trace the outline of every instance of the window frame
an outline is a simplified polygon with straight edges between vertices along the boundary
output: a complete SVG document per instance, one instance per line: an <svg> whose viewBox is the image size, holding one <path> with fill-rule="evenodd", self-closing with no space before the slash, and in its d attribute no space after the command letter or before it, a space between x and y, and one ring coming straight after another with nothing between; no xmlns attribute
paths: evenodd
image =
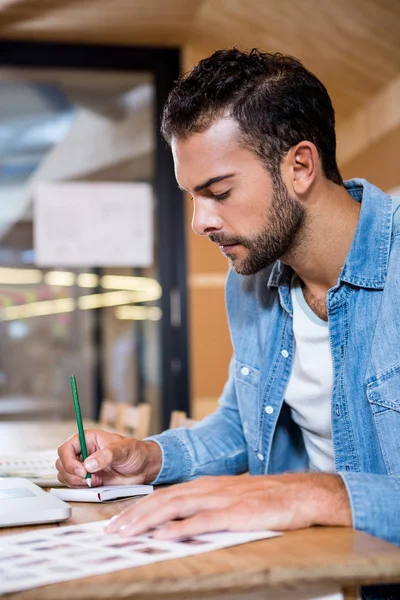
<svg viewBox="0 0 400 600"><path fill-rule="evenodd" d="M158 278L163 291L160 301L163 317L160 322L161 350L160 362L161 370L161 385L160 420L163 428L167 428L171 412L177 410L189 411L188 304L184 202L182 193L175 182L172 156L170 150L160 134L160 123L162 108L173 85L180 73L180 49L176 47L113 46L23 41L0 41L0 68L39 68L60 69L67 68L148 72L153 75L155 86L155 140L155 188L158 200L158 216L157 233L159 248L168 248L168 252L160 252L158 259ZM103 394L103 337L101 331L101 309L95 311L94 342L96 352L94 418L98 416Z"/></svg>

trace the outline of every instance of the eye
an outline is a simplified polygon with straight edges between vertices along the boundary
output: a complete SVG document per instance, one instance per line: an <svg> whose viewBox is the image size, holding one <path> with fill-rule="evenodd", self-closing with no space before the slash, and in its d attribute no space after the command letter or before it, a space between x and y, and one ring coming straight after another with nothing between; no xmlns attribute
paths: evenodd
<svg viewBox="0 0 400 600"><path fill-rule="evenodd" d="M213 198L213 199L218 200L222 200L226 199L229 195L231 190L228 190L228 191L222 194L212 194Z"/></svg>

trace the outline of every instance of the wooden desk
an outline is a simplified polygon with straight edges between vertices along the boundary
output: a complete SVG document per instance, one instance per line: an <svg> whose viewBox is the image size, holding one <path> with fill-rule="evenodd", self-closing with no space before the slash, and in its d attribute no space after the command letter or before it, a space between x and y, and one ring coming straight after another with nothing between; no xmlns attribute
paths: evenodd
<svg viewBox="0 0 400 600"><path fill-rule="evenodd" d="M321 527L288 533L281 537L176 560L161 562L105 575L51 585L10 595L13 600L69 600L117 600L121 599L150 600L193 600L206 597L222 600L229 598L240 600L307 600L344 589L346 598L356 598L356 588L362 584L374 584L400 581L400 549L371 536L345 528L325 528ZM109 518L135 501L131 499L106 505L95 505L74 503L72 517L65 524L76 524ZM27 424L0 423L1 449L8 431L16 444L15 434L21 435L17 450L44 449L37 437L44 437L43 431L48 432L48 424L43 424L42 434L38 436L38 423ZM62 442L70 424L51 422L53 447ZM0 530L0 534L16 533L31 528L9 528Z"/></svg>

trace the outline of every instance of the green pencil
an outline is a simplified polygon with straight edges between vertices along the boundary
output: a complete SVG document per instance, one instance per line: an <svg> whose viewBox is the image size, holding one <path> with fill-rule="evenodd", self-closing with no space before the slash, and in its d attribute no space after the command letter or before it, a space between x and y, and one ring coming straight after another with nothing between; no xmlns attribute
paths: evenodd
<svg viewBox="0 0 400 600"><path fill-rule="evenodd" d="M79 398L75 376L71 375L70 378L70 382L75 412L78 430L79 439L81 448L82 458L84 462L88 455L87 450L82 419ZM91 487L91 474L87 473L85 477L86 478L88 487Z"/></svg>

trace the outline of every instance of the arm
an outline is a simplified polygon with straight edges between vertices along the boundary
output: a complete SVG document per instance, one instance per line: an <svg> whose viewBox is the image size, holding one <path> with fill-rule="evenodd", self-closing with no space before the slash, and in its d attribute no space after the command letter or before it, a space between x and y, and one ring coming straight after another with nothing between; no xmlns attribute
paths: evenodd
<svg viewBox="0 0 400 600"><path fill-rule="evenodd" d="M85 432L89 455L84 464L79 460L80 448L78 436L73 436L59 448L59 458L56 465L59 472L58 479L66 485L75 486L86 485L85 476L87 472L92 473L92 485L155 483L156 484L184 481L203 475L241 474L247 470L247 449L237 404L233 374L232 359L229 378L223 392L218 410L193 428L170 430L141 442L129 437L95 430Z"/></svg>
<svg viewBox="0 0 400 600"><path fill-rule="evenodd" d="M204 475L227 475L239 474L247 471L247 449L237 404L233 375L233 357L229 372L229 377L220 400L220 405L217 411L191 429L178 428L147 439L159 444L162 454L162 464L160 472L153 483L158 484L184 481Z"/></svg>
<svg viewBox="0 0 400 600"><path fill-rule="evenodd" d="M175 539L215 531L246 531L268 529L278 531L300 529L314 525L351 526L350 507L344 483L338 475L319 473L289 473L281 475L203 477L158 491L134 505L128 508L111 521L106 531L110 533L119 533L124 536L138 535L162 525L162 529L153 532L152 536L157 539Z"/></svg>
<svg viewBox="0 0 400 600"><path fill-rule="evenodd" d="M388 474L381 474L343 471L339 473L345 483L351 506L353 527L399 545L400 545L400 462L399 458L400 418L400 403L399 399L400 373L396 366L400 361L398 316L400 299L399 286L400 266L400 204L397 198L395 205L396 209L393 219L393 239L384 291L374 335L367 383L373 381L373 386L367 385L367 392L376 427L374 435L378 436L382 452L386 457ZM378 390L380 397L376 398Z"/></svg>

